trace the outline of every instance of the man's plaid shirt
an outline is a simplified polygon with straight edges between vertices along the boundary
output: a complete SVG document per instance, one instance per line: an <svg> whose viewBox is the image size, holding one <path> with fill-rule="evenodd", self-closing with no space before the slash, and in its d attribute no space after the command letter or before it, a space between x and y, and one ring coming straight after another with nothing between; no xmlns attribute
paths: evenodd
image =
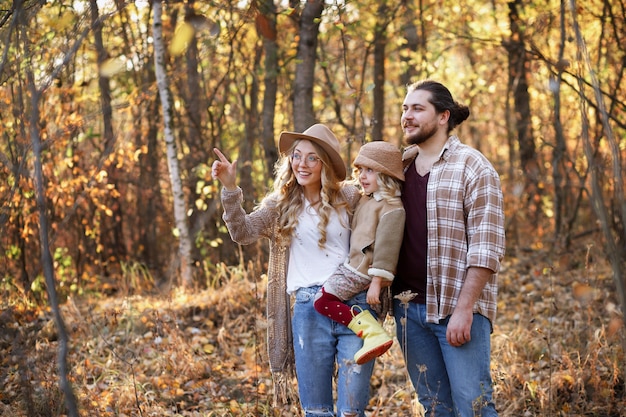
<svg viewBox="0 0 626 417"><path fill-rule="evenodd" d="M497 275L505 250L505 240L503 198L499 176L489 161L477 150L461 143L457 136L451 136L444 147L439 159L431 168L427 190L428 266L427 279L427 322L436 322L452 314L457 301L469 267L482 267L494 271L473 310L485 316L494 324L496 315L497 301ZM405 150L403 158L406 168L417 155L417 147L411 146Z"/></svg>

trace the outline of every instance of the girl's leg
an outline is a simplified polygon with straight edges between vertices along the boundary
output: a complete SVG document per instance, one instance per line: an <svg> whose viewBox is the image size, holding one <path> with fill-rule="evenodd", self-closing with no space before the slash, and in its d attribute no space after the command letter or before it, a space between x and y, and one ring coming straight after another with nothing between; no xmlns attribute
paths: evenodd
<svg viewBox="0 0 626 417"><path fill-rule="evenodd" d="M364 290L370 283L370 279L361 276L356 274L344 265L340 265L337 270L326 282L316 296L314 305L316 310L321 314L328 317L337 322L347 326L353 317L350 307L343 301L351 299Z"/></svg>
<svg viewBox="0 0 626 417"><path fill-rule="evenodd" d="M315 298L314 307L317 312L333 320L346 326L349 324L352 318L351 310L340 298L333 294L326 291L324 287L322 287Z"/></svg>

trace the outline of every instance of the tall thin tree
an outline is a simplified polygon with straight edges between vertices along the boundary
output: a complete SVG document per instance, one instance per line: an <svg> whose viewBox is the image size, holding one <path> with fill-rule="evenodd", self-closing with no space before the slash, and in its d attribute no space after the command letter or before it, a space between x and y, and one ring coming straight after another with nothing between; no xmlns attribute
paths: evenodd
<svg viewBox="0 0 626 417"><path fill-rule="evenodd" d="M126 248L124 240L122 207L117 193L110 193L108 205L112 211L112 216L105 216L102 221L106 223L102 230L111 230L110 236L105 232L102 236L104 249L107 253L107 259L125 260L126 254ZM104 140L101 160L103 164L113 151L116 137L113 128L113 121L111 91L108 77L99 71L98 76L98 84L100 95L100 102L102 113L103 132ZM104 44L102 32L103 25L100 16L98 2L94 0L89 0L94 39L94 44L97 55L97 63L99 70L107 59L108 55ZM116 186L120 173L114 162L107 167L109 184Z"/></svg>
<svg viewBox="0 0 626 417"><path fill-rule="evenodd" d="M67 360L69 343L69 338L59 306L53 260L51 252L49 235L50 227L46 199L46 193L42 162L42 155L43 145L39 127L41 122L40 111L40 104L43 94L67 64L89 32L89 28L86 28L75 41L61 63L55 67L52 74L44 78L40 86L38 88L33 69L37 66L30 63L24 66L30 98L29 134L32 145L34 160L34 175L35 191L39 220L39 232L41 255L41 264L45 280L48 297L58 335L59 344L57 357L60 382L60 387L64 395L67 414L71 417L79 417L77 401L68 376L69 372ZM29 23L21 1L17 1L15 10L21 27L21 38L23 42L24 56L29 60L33 55L30 46L27 30Z"/></svg>
<svg viewBox="0 0 626 417"><path fill-rule="evenodd" d="M520 18L520 8L524 7L522 0L515 0L508 3L511 35L504 45L508 52L509 70L508 87L513 96L513 104L515 119L515 126L519 151L520 164L525 176L527 197L528 201L536 203L534 221L536 225L538 219L540 200L536 199L539 192L538 186L540 165L538 159L532 131L530 95L529 90L529 62L525 47L525 27Z"/></svg>
<svg viewBox="0 0 626 417"><path fill-rule="evenodd" d="M278 62L278 45L276 41L277 34L276 19L276 7L273 0L259 0L257 6L256 22L257 30L263 39L264 59L264 88L261 115L261 134L265 156L266 170L269 179L273 176L273 167L278 158L278 153L274 136L274 121L276 110L276 103L278 87L278 75L279 71Z"/></svg>
<svg viewBox="0 0 626 417"><path fill-rule="evenodd" d="M157 85L162 105L164 132L167 158L173 197L174 213L177 235L179 240L180 274L182 287L190 287L192 283L192 264L191 257L192 245L187 218L187 206L180 171L176 141L174 135L174 122L172 101L166 69L165 48L163 37L162 9L162 2L158 0L153 2L153 30L155 69Z"/></svg>
<svg viewBox="0 0 626 417"><path fill-rule="evenodd" d="M306 2L300 18L299 39L298 45L297 60L294 83L293 101L294 127L296 131L302 132L316 122L313 107L313 90L315 79L316 53L318 42L318 38L321 15L324 9L324 0L311 0Z"/></svg>

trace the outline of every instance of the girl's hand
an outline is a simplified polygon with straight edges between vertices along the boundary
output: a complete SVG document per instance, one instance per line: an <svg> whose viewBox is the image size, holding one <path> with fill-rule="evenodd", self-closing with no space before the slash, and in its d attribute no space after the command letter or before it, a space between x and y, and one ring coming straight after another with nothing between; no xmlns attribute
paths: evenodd
<svg viewBox="0 0 626 417"><path fill-rule="evenodd" d="M213 162L212 169L212 177L218 179L227 190L231 191L235 190L237 186L236 181L236 177L237 169L236 171L237 160L235 160L231 163L218 148L214 148L214 151L219 158Z"/></svg>
<svg viewBox="0 0 626 417"><path fill-rule="evenodd" d="M367 300L368 304L372 305L376 305L382 303L380 302L381 282L381 277L374 277L371 282L368 289L367 294Z"/></svg>

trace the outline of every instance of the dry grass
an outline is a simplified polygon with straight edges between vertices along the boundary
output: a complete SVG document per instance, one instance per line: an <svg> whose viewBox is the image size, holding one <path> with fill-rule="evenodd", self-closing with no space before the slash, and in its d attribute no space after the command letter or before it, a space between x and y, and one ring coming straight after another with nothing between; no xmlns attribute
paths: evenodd
<svg viewBox="0 0 626 417"><path fill-rule="evenodd" d="M271 408L271 383L265 350L264 281L254 264L241 268L220 266L212 272L210 289L185 293L173 292L170 296L124 295L102 299L69 300L62 308L71 335L71 377L83 416L302 416L296 405L278 411ZM496 403L502 416L620 416L626 408L623 371L624 357L622 346L624 332L610 276L603 266L560 267L546 266L537 257L507 262L501 276L499 315L493 334L493 369ZM0 387L0 415L9 417L61 416L63 407L62 398L56 383L56 340L50 315L15 302L4 309L0 322ZM418 416L418 406L406 374L398 345L394 344L391 350L378 360L374 371L369 416ZM393 320L387 319L386 326L393 333Z"/></svg>

